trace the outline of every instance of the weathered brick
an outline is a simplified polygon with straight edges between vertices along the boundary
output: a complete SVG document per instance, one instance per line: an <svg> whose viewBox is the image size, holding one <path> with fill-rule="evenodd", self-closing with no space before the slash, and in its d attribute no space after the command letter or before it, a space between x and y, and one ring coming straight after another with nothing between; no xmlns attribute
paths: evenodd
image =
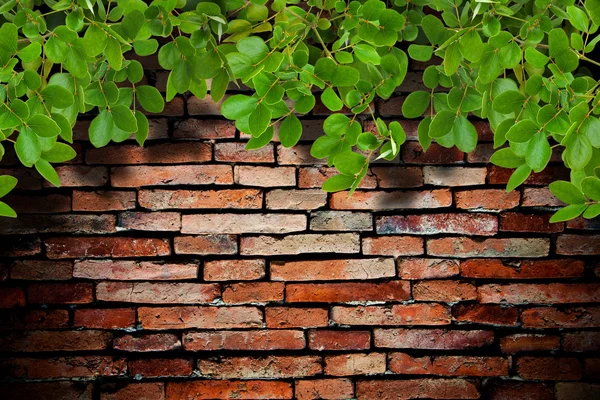
<svg viewBox="0 0 600 400"><path fill-rule="evenodd" d="M310 155L310 145L297 145L290 148L286 148L281 145L277 145L277 161L279 165L314 165L325 164L324 160L320 160L316 159Z"/></svg>
<svg viewBox="0 0 600 400"><path fill-rule="evenodd" d="M99 282L96 287L96 296L98 300L110 302L119 302L140 303L161 304L168 303L170 304L209 303L215 300L220 294L220 287L216 284L180 283L144 282Z"/></svg>
<svg viewBox="0 0 600 400"><path fill-rule="evenodd" d="M79 278L105 280L167 280L196 279L198 272L198 264L194 263L168 263L144 261L114 260L83 260L76 261L73 270L73 276Z"/></svg>
<svg viewBox="0 0 600 400"><path fill-rule="evenodd" d="M514 326L517 324L518 316L518 309L511 307L502 307L498 305L480 304L460 304L453 307L453 316L454 320L460 323L481 324L503 326Z"/></svg>
<svg viewBox="0 0 600 400"><path fill-rule="evenodd" d="M474 190L463 190L455 192L455 200L457 208L462 209L467 209L487 211L494 211L514 208L518 207L520 199L520 193L516 191L507 192L503 189L478 189Z"/></svg>
<svg viewBox="0 0 600 400"><path fill-rule="evenodd" d="M449 186L453 187L462 186L484 185L486 181L486 175L487 171L485 168L449 167L437 167L428 166L423 167L424 183L439 186Z"/></svg>
<svg viewBox="0 0 600 400"><path fill-rule="evenodd" d="M522 200L521 205L525 207L557 207L565 205L552 194L548 188L527 188L527 187L523 189L523 196Z"/></svg>
<svg viewBox="0 0 600 400"><path fill-rule="evenodd" d="M343 325L371 325L375 326L379 325L383 326L388 325L448 325L451 321L450 311L448 307L438 304L431 304L420 303L416 304L375 306L364 306L344 307L340 306L332 307L331 318L335 323Z"/></svg>
<svg viewBox="0 0 600 400"><path fill-rule="evenodd" d="M76 327L81 327L99 329L125 329L133 327L135 324L135 309L131 308L118 308L96 309L88 309L79 309L75 310L73 324Z"/></svg>
<svg viewBox="0 0 600 400"><path fill-rule="evenodd" d="M505 336L500 339L500 345L502 353L512 353L538 351L551 351L558 350L560 346L560 337L547 335L535 334L512 334L514 335Z"/></svg>
<svg viewBox="0 0 600 400"><path fill-rule="evenodd" d="M372 216L368 213L360 213L344 211L318 211L311 214L310 225L310 229L316 231L369 231L373 229Z"/></svg>
<svg viewBox="0 0 600 400"><path fill-rule="evenodd" d="M372 353L366 354L354 353L352 354L347 354L328 356L325 357L325 374L332 376L374 375L384 373L386 369L386 355L383 353Z"/></svg>
<svg viewBox="0 0 600 400"><path fill-rule="evenodd" d="M569 352L594 352L600 350L600 331L581 331L579 332L571 332L563 334L562 345L563 350Z"/></svg>
<svg viewBox="0 0 600 400"><path fill-rule="evenodd" d="M299 350L305 348L305 340L303 331L299 330L256 330L252 331L216 331L184 333L183 338L183 344L186 350L193 351L199 351L242 350Z"/></svg>
<svg viewBox="0 0 600 400"><path fill-rule="evenodd" d="M270 233L277 234L301 231L306 229L307 221L306 216L294 214L238 214L219 213L215 214L204 214L182 215L182 223L181 232L187 234L197 234L201 233L216 234L264 233Z"/></svg>
<svg viewBox="0 0 600 400"><path fill-rule="evenodd" d="M548 255L550 243L548 239L542 238L518 238L502 239L498 238L480 239L462 238L452 238L430 239L427 242L427 251L429 255L451 257L543 257Z"/></svg>
<svg viewBox="0 0 600 400"><path fill-rule="evenodd" d="M573 303L588 303L600 302L600 284L555 283L545 284L519 284L518 283L505 285L499 284L490 284L479 286L477 290L478 302L484 303L536 304Z"/></svg>
<svg viewBox="0 0 600 400"><path fill-rule="evenodd" d="M175 237L174 242L174 249L176 254L197 254L201 255L212 254L237 254L237 240L235 235L200 235L198 236L183 236Z"/></svg>
<svg viewBox="0 0 600 400"><path fill-rule="evenodd" d="M71 166L60 166L55 168L60 180L61 186L64 187L96 187L105 185L108 181L108 171L106 167ZM44 186L50 186L50 184L45 181Z"/></svg>
<svg viewBox="0 0 600 400"><path fill-rule="evenodd" d="M173 400L206 399L225 398L254 399L292 399L292 388L290 383L277 381L268 381L248 380L238 381L216 380L198 380L194 381L167 382L166 399Z"/></svg>
<svg viewBox="0 0 600 400"><path fill-rule="evenodd" d="M339 192L331 194L330 207L333 209L348 210L382 210L405 209L422 209L448 207L452 204L452 196L449 190L445 189L438 190L394 192L367 191L356 191L352 196L348 196L348 192Z"/></svg>
<svg viewBox="0 0 600 400"><path fill-rule="evenodd" d="M460 379L410 379L408 380L364 380L357 382L356 389L357 399L361 400L374 399L386 400L407 399L412 399L421 397L443 399L476 399L480 398L480 394L476 386L472 383L466 380Z"/></svg>
<svg viewBox="0 0 600 400"><path fill-rule="evenodd" d="M173 359L142 359L129 361L128 364L129 373L136 376L145 377L160 377L183 376L190 376L193 370L193 364L191 359Z"/></svg>
<svg viewBox="0 0 600 400"><path fill-rule="evenodd" d="M135 208L136 204L136 193L131 191L104 191L88 192L73 190L73 211L97 211L126 210Z"/></svg>
<svg viewBox="0 0 600 400"><path fill-rule="evenodd" d="M269 328L277 328L281 329L290 328L298 328L323 327L328 325L328 310L324 308L312 308L272 307L266 307L265 312L266 326Z"/></svg>
<svg viewBox="0 0 600 400"><path fill-rule="evenodd" d="M266 269L264 259L243 259L241 260L222 260L206 261L204 264L204 280L209 281L237 281L256 280L264 277Z"/></svg>
<svg viewBox="0 0 600 400"><path fill-rule="evenodd" d="M406 142L402 147L402 160L408 164L455 164L464 162L464 153L454 147L450 149L444 148L433 142L426 153L418 142Z"/></svg>
<svg viewBox="0 0 600 400"><path fill-rule="evenodd" d="M71 211L71 200L69 196L53 194L37 196L25 195L14 195L11 194L4 196L2 201L8 204L16 211L18 215L34 213L32 214L40 214L44 213L51 214Z"/></svg>
<svg viewBox="0 0 600 400"><path fill-rule="evenodd" d="M169 242L165 239L151 238L111 237L66 237L62 238L50 238L45 240L46 252L49 259L79 258L83 257L90 258L113 257L117 258L124 257L139 257L162 256L170 255L171 251Z"/></svg>
<svg viewBox="0 0 600 400"><path fill-rule="evenodd" d="M226 189L222 190L204 190L200 191L178 190L140 190L139 195L139 200L140 206L153 210L172 209L212 209L252 209L261 208L262 204L262 191L253 189Z"/></svg>
<svg viewBox="0 0 600 400"><path fill-rule="evenodd" d="M270 266L270 275L272 280L291 281L332 280L353 280L376 279L395 276L395 267L393 259L387 258L373 258L369 259L348 259L326 260L304 261L271 261Z"/></svg>
<svg viewBox="0 0 600 400"><path fill-rule="evenodd" d="M362 243L363 253L369 255L387 255L396 257L406 255L421 255L424 253L423 240L422 238L406 236L384 236L380 237L371 237L363 238Z"/></svg>
<svg viewBox="0 0 600 400"><path fill-rule="evenodd" d="M399 258L397 262L398 266L398 276L404 279L410 280L444 278L455 276L459 274L459 263L457 260L445 259L419 258Z"/></svg>
<svg viewBox="0 0 600 400"><path fill-rule="evenodd" d="M295 382L295 392L297 400L322 399L339 399L354 398L354 391L351 379L341 378L338 379L327 379L305 380L299 380Z"/></svg>
<svg viewBox="0 0 600 400"><path fill-rule="evenodd" d="M20 280L68 280L72 278L73 274L73 263L69 261L55 261L33 260L19 260L14 262L10 269L10 275L11 279Z"/></svg>
<svg viewBox="0 0 600 400"><path fill-rule="evenodd" d="M488 236L492 236L496 234L498 230L498 221L495 215L479 214L440 214L404 215L384 216L376 218L376 229L378 234L406 234L429 235L446 233L472 235Z"/></svg>
<svg viewBox="0 0 600 400"><path fill-rule="evenodd" d="M581 364L577 359L573 358L539 357L521 357L516 360L516 370L518 375L524 379L529 380L560 380L564 381L573 380L577 380L581 378L582 372Z"/></svg>
<svg viewBox="0 0 600 400"><path fill-rule="evenodd" d="M577 218L566 222L566 229L585 230L600 230L600 217L596 217L592 219L587 219L583 217L579 217Z"/></svg>
<svg viewBox="0 0 600 400"><path fill-rule="evenodd" d="M50 329L65 328L69 326L69 314L67 310L35 310L14 309L10 310L0 310L0 330L4 331L9 330L23 330Z"/></svg>
<svg viewBox="0 0 600 400"><path fill-rule="evenodd" d="M556 180L569 180L569 170L565 167L550 164L541 173L532 173L525 182L526 185L547 185ZM506 184L508 181L514 170L504 168L494 165L488 165L488 183L493 184Z"/></svg>
<svg viewBox="0 0 600 400"><path fill-rule="evenodd" d="M392 372L401 373L407 373L402 370L405 368L412 373L430 374L446 376L508 376L509 365L508 360L500 357L451 356L438 356L433 358L431 364L426 363L428 358L408 360L404 359L399 362L392 363L391 368ZM423 372L418 370L423 368Z"/></svg>
<svg viewBox="0 0 600 400"><path fill-rule="evenodd" d="M600 255L600 235L593 235L589 236L579 235L564 235L559 235L559 236L556 242L556 254L565 255Z"/></svg>
<svg viewBox="0 0 600 400"><path fill-rule="evenodd" d="M16 287L5 287L0 289L0 308L10 308L22 306L26 304L25 294L22 288Z"/></svg>
<svg viewBox="0 0 600 400"><path fill-rule="evenodd" d="M413 294L413 298L418 301L458 302L457 301L473 300L477 299L477 288L470 283L450 280L432 280L430 281L426 281L414 283L412 288Z"/></svg>
<svg viewBox="0 0 600 400"><path fill-rule="evenodd" d="M493 331L477 330L464 331L454 330L432 329L427 330L423 329L376 329L374 331L374 336L375 346L387 348L425 349L442 350L463 350L483 347L491 345L494 339L494 335Z"/></svg>
<svg viewBox="0 0 600 400"><path fill-rule="evenodd" d="M216 143L214 146L215 160L223 162L262 163L271 163L275 161L273 145L269 144L259 149L247 150L245 148L245 143Z"/></svg>
<svg viewBox="0 0 600 400"><path fill-rule="evenodd" d="M467 154L466 157L468 163L489 163L491 157L495 151L493 143L479 143L472 152Z"/></svg>
<svg viewBox="0 0 600 400"><path fill-rule="evenodd" d="M35 382L19 383L15 382L0 385L0 391L6 399L16 399L20 398L25 399L48 400L60 399L65 400L92 400L93 385L86 382L55 381L57 382Z"/></svg>
<svg viewBox="0 0 600 400"><path fill-rule="evenodd" d="M585 328L600 327L600 307L579 307L563 308L559 309L550 307L538 307L524 310L521 314L521 320L524 328Z"/></svg>
<svg viewBox="0 0 600 400"><path fill-rule="evenodd" d="M32 214L28 215L22 215L15 219L4 221L0 229L0 235L20 235L42 233L71 233L78 234L111 233L115 232L116 218L112 215L69 215L65 214L49 215L39 215Z"/></svg>
<svg viewBox="0 0 600 400"><path fill-rule="evenodd" d="M69 378L89 378L101 376L124 376L127 368L125 359L108 356L68 356L66 357L56 357L44 359L34 358L18 358L8 360L8 364L4 369L10 370L10 376L17 377L25 377L31 379L45 379L58 378L62 379ZM3 359L0 364L5 364Z"/></svg>
<svg viewBox="0 0 600 400"><path fill-rule="evenodd" d="M579 383L563 382L557 383L555 388L556 400L588 400L597 399L600 395L600 384Z"/></svg>
<svg viewBox="0 0 600 400"><path fill-rule="evenodd" d="M271 209L308 210L317 209L326 205L327 203L327 193L319 189L299 190L291 189L287 190L279 189L269 191L266 195L266 208Z"/></svg>
<svg viewBox="0 0 600 400"><path fill-rule="evenodd" d="M155 334L147 334L139 336L125 335L114 339L113 344L113 348L118 350L132 352L144 352L167 351L179 349L183 346L179 336L179 335L164 333L159 333Z"/></svg>
<svg viewBox="0 0 600 400"><path fill-rule="evenodd" d="M420 357L413 357L405 353L394 352L388 354L388 368L391 372L401 374L411 374L428 375L432 374L432 366L433 358L428 356Z"/></svg>
<svg viewBox="0 0 600 400"><path fill-rule="evenodd" d="M139 166L113 167L111 170L111 185L114 187L130 187L151 186L174 185L207 185L211 184L224 185L233 183L232 167L228 165L208 165L203 165L156 166Z"/></svg>
<svg viewBox="0 0 600 400"><path fill-rule="evenodd" d="M514 279L571 278L583 276L584 270L584 262L579 260L562 259L552 260L521 260L510 262L497 259L475 259L462 261L460 265L461 275L468 278L487 279Z"/></svg>
<svg viewBox="0 0 600 400"><path fill-rule="evenodd" d="M181 227L181 215L176 212L155 212L151 213L139 212L124 212L119 214L119 218L118 225L119 229L128 230L153 231L179 231Z"/></svg>
<svg viewBox="0 0 600 400"><path fill-rule="evenodd" d="M335 168L319 167L306 167L299 169L298 180L298 188L321 188L322 184L330 177L339 173ZM372 189L377 187L377 181L375 176L370 170L363 179L358 187L361 189Z"/></svg>
<svg viewBox="0 0 600 400"><path fill-rule="evenodd" d="M290 235L283 237L264 236L248 237L241 237L240 254L245 255L272 255L291 254L314 253L358 253L360 248L359 238L357 234L351 233L344 234L308 234Z"/></svg>
<svg viewBox="0 0 600 400"><path fill-rule="evenodd" d="M255 307L221 307L199 306L183 306L181 307L142 307L138 309L138 318L143 328L156 330L173 329L206 328L211 329L245 328L254 327L261 327L263 319L261 311Z"/></svg>
<svg viewBox="0 0 600 400"><path fill-rule="evenodd" d="M192 96L187 99L188 113L191 115L221 115L220 111L223 101L227 99L230 96L226 95L220 102L215 103L209 95L203 98L199 98L195 96Z"/></svg>
<svg viewBox="0 0 600 400"><path fill-rule="evenodd" d="M89 283L37 283L28 285L28 300L30 303L53 304L83 304L93 302L93 285Z"/></svg>
<svg viewBox="0 0 600 400"><path fill-rule="evenodd" d="M388 301L393 301L406 300L410 298L410 283L403 281L392 281L383 283L333 283L311 284L288 284L286 287L286 302L323 302L327 303L342 302L347 302Z"/></svg>
<svg viewBox="0 0 600 400"><path fill-rule="evenodd" d="M423 186L423 175L421 167L400 167L386 166L384 167L374 167L371 169L377 180L378 186L381 188L414 188Z"/></svg>
<svg viewBox="0 0 600 400"><path fill-rule="evenodd" d="M272 302L283 301L284 295L284 284L279 282L253 282L249 283L237 283L225 286L223 290L222 298L225 303L234 304Z"/></svg>
<svg viewBox="0 0 600 400"><path fill-rule="evenodd" d="M38 254L41 252L41 242L39 237L29 235L27 236L9 236L4 238L0 243L0 257L10 257L8 258L17 257L30 256Z"/></svg>
<svg viewBox="0 0 600 400"><path fill-rule="evenodd" d="M89 330L83 331L32 331L16 332L8 336L0 338L0 351L7 352L38 352L61 351L93 351L108 349L111 340L111 336L108 332Z"/></svg>
<svg viewBox="0 0 600 400"><path fill-rule="evenodd" d="M493 400L512 400L516 399L525 400L553 400L553 390L551 386L547 384L516 381L495 381L489 388L489 398Z"/></svg>
<svg viewBox="0 0 600 400"><path fill-rule="evenodd" d="M88 150L86 153L86 164L92 164L112 165L143 164L171 164L205 162L210 161L212 157L211 143L189 142L174 143L169 143L153 144L143 147L136 145L121 145Z"/></svg>
<svg viewBox="0 0 600 400"><path fill-rule="evenodd" d="M175 123L175 128L173 132L173 137L177 139L223 139L234 138L236 129L232 121L188 118L189 119L180 120Z"/></svg>
<svg viewBox="0 0 600 400"><path fill-rule="evenodd" d="M366 331L356 331L316 330L311 330L308 335L309 344L309 348L321 351L325 350L329 351L336 350L366 350L370 348L370 332Z"/></svg>
<svg viewBox="0 0 600 400"><path fill-rule="evenodd" d="M235 177L235 183L247 186L271 187L296 186L296 170L292 167L279 167L275 168L269 167L247 166L236 166L234 171Z"/></svg>
<svg viewBox="0 0 600 400"><path fill-rule="evenodd" d="M286 378L310 376L316 375L322 373L321 358L316 356L268 356L266 357L220 357L216 359L200 359L198 362L198 368L202 375L218 379L245 378L243 379L264 378Z"/></svg>
<svg viewBox="0 0 600 400"><path fill-rule="evenodd" d="M121 385L117 386L105 385L101 388L100 400L128 400L136 398L142 398L145 400L165 400L164 393L164 383L160 382L148 382L144 383L132 383L125 386Z"/></svg>
<svg viewBox="0 0 600 400"><path fill-rule="evenodd" d="M526 214L510 212L511 213L504 213L500 215L500 231L519 232L536 232L553 233L562 232L564 229L564 223L550 223L549 221L552 214Z"/></svg>

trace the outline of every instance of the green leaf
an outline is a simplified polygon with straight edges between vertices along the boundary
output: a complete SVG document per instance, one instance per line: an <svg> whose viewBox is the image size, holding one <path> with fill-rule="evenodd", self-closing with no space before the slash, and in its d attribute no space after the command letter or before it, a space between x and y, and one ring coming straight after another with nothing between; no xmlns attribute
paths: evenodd
<svg viewBox="0 0 600 400"><path fill-rule="evenodd" d="M557 198L565 203L570 204L585 204L588 200L577 186L570 182L566 181L556 181L549 184L549 189Z"/></svg>
<svg viewBox="0 0 600 400"><path fill-rule="evenodd" d="M329 136L339 137L344 135L350 127L351 121L348 117L342 114L332 114L324 121L323 128L325 133Z"/></svg>
<svg viewBox="0 0 600 400"><path fill-rule="evenodd" d="M197 78L202 79L209 79L213 78L219 74L223 69L222 63L220 58L216 50L210 50L195 57L194 62L195 66L194 70Z"/></svg>
<svg viewBox="0 0 600 400"><path fill-rule="evenodd" d="M366 151L373 150L379 148L380 142L374 134L370 132L365 132L358 135L357 146L360 150Z"/></svg>
<svg viewBox="0 0 600 400"><path fill-rule="evenodd" d="M405 100L402 106L402 114L407 118L416 118L421 116L429 106L431 101L430 93L425 91L416 91L409 94Z"/></svg>
<svg viewBox="0 0 600 400"><path fill-rule="evenodd" d="M585 12L579 8L572 5L567 7L567 12L569 15L569 20L574 27L583 32L587 32L589 27L589 20Z"/></svg>
<svg viewBox="0 0 600 400"><path fill-rule="evenodd" d="M443 63L444 65L444 71L447 76L453 75L457 70L462 58L460 52L458 44L452 42L446 49Z"/></svg>
<svg viewBox="0 0 600 400"><path fill-rule="evenodd" d="M113 121L116 127L126 132L130 132L131 133L137 131L137 122L133 113L129 107L122 105L117 105L112 108Z"/></svg>
<svg viewBox="0 0 600 400"><path fill-rule="evenodd" d="M70 146L61 142L57 142L47 151L42 152L41 158L49 162L54 163L62 163L71 160L75 158L77 154L74 149Z"/></svg>
<svg viewBox="0 0 600 400"><path fill-rule="evenodd" d="M135 138L137 142L140 146L144 146L144 144L148 136L149 130L149 123L147 118L141 111L137 110L135 112L135 116L137 123L138 129L135 133Z"/></svg>
<svg viewBox="0 0 600 400"><path fill-rule="evenodd" d="M24 62L32 62L40 56L42 48L40 43L35 42L30 44L18 51L18 57Z"/></svg>
<svg viewBox="0 0 600 400"><path fill-rule="evenodd" d="M509 192L513 190L524 182L531 175L532 169L527 165L525 164L518 167L513 173L509 179L506 190Z"/></svg>
<svg viewBox="0 0 600 400"><path fill-rule="evenodd" d="M252 36L241 39L236 45L238 52L245 55L249 57L254 64L258 63L268 54L269 50L263 39L257 36Z"/></svg>
<svg viewBox="0 0 600 400"><path fill-rule="evenodd" d="M162 96L158 90L154 87L146 85L136 86L136 99L144 109L150 112L155 113L159 113L163 111L164 107L164 100Z"/></svg>
<svg viewBox="0 0 600 400"><path fill-rule="evenodd" d="M581 187L584 194L591 199L595 201L600 201L600 179L596 177L585 177L581 182Z"/></svg>
<svg viewBox="0 0 600 400"><path fill-rule="evenodd" d="M211 96L212 100L216 103L220 101L223 97L227 89L229 82L229 76L226 70L222 69L212 80L210 91Z"/></svg>
<svg viewBox="0 0 600 400"><path fill-rule="evenodd" d="M432 56L433 52L433 46L411 44L408 49L408 52L411 58L415 60L424 62L430 60Z"/></svg>
<svg viewBox="0 0 600 400"><path fill-rule="evenodd" d="M40 114L36 114L27 121L27 125L39 136L49 138L58 136L61 130L55 121L44 115Z"/></svg>
<svg viewBox="0 0 600 400"><path fill-rule="evenodd" d="M593 205L589 205L583 215L584 218L591 219L598 217L600 214L600 204L591 204Z"/></svg>
<svg viewBox="0 0 600 400"><path fill-rule="evenodd" d="M93 119L91 123L89 128L89 132L90 142L96 147L102 147L108 144L112 137L112 133L115 127L112 114L107 110L103 110L100 114Z"/></svg>
<svg viewBox="0 0 600 400"><path fill-rule="evenodd" d="M35 168L40 174L44 178L55 186L60 188L60 180L57 173L50 163L43 159L39 159L35 164Z"/></svg>
<svg viewBox="0 0 600 400"><path fill-rule="evenodd" d="M397 150L393 152L397 155L401 145L406 141L406 134L401 124L396 121L390 122L389 129L391 138L397 147Z"/></svg>
<svg viewBox="0 0 600 400"><path fill-rule="evenodd" d="M586 0L585 3L585 7L588 12L592 21L595 25L600 25L600 0Z"/></svg>
<svg viewBox="0 0 600 400"><path fill-rule="evenodd" d="M316 139L313 143L311 147L310 153L312 157L320 159L328 157L334 151L339 147L342 142L340 137L330 136L326 135Z"/></svg>
<svg viewBox="0 0 600 400"><path fill-rule="evenodd" d="M106 47L108 42L108 38L105 32L97 25L90 25L87 29L83 37L83 43L85 51L88 55L94 57L102 53Z"/></svg>
<svg viewBox="0 0 600 400"><path fill-rule="evenodd" d="M8 205L0 200L0 216L5 217L7 217L16 218L17 216L16 212Z"/></svg>
<svg viewBox="0 0 600 400"><path fill-rule="evenodd" d="M189 88L191 83L191 79L193 74L193 69L190 61L186 60L181 60L170 73L170 77L172 85L178 93L185 93Z"/></svg>
<svg viewBox="0 0 600 400"><path fill-rule="evenodd" d="M8 175L1 175L0 178L0 198L4 197L6 195L11 191L12 191L17 184L18 180L12 176Z"/></svg>
<svg viewBox="0 0 600 400"><path fill-rule="evenodd" d="M367 44L359 44L354 46L354 53L359 60L365 63L370 63L378 66L381 62L381 57L373 47Z"/></svg>
<svg viewBox="0 0 600 400"><path fill-rule="evenodd" d="M575 171L583 170L591 159L592 158L593 150L592 146L589 140L586 136L579 134L572 134L566 143L565 158L570 168Z"/></svg>
<svg viewBox="0 0 600 400"><path fill-rule="evenodd" d="M513 112L518 112L522 108L526 98L523 94L516 90L509 90L500 94L494 98L492 106L494 110L502 114L509 114Z"/></svg>
<svg viewBox="0 0 600 400"><path fill-rule="evenodd" d="M527 142L534 137L534 136L540 129L537 123L532 120L523 120L512 126L507 132L506 137L509 141L519 143L523 143Z"/></svg>
<svg viewBox="0 0 600 400"><path fill-rule="evenodd" d="M340 111L343 107L343 103L335 92L331 87L327 87L321 95L321 101L329 110L334 111Z"/></svg>
<svg viewBox="0 0 600 400"><path fill-rule="evenodd" d="M116 39L111 37L112 38L108 38L107 43L105 50L106 58L111 67L118 71L122 68L122 64L123 58L122 53L121 46L120 42Z"/></svg>
<svg viewBox="0 0 600 400"><path fill-rule="evenodd" d="M259 99L245 95L237 94L230 97L224 101L221 107L221 114L226 118L232 120L236 120L245 116L249 116L256 107Z"/></svg>
<svg viewBox="0 0 600 400"><path fill-rule="evenodd" d="M348 189L351 187L355 179L353 176L349 176L340 174L339 175L335 175L329 178L324 182L322 186L322 190L326 192L336 192Z"/></svg>
<svg viewBox="0 0 600 400"><path fill-rule="evenodd" d="M314 107L316 103L316 98L312 95L306 95L301 98L295 102L294 107L295 111L301 114L305 114L311 111Z"/></svg>
<svg viewBox="0 0 600 400"><path fill-rule="evenodd" d="M272 117L271 111L268 106L263 103L259 103L256 107L251 113L249 117L249 122L250 132L252 136L257 137L261 135L268 127L271 121Z"/></svg>
<svg viewBox="0 0 600 400"><path fill-rule="evenodd" d="M353 86L357 84L360 77L358 70L348 66L338 66L335 70L330 82L332 86L337 87L344 87Z"/></svg>
<svg viewBox="0 0 600 400"><path fill-rule="evenodd" d="M544 132L539 132L529 141L526 153L526 160L528 165L532 168L534 172L541 172L546 167L551 157L552 151Z"/></svg>
<svg viewBox="0 0 600 400"><path fill-rule="evenodd" d="M15 150L19 159L24 166L31 167L40 159L41 153L41 148L38 137L32 129L28 127L23 127L20 131L15 144Z"/></svg>
<svg viewBox="0 0 600 400"><path fill-rule="evenodd" d="M56 85L47 85L40 93L45 102L49 105L55 108L60 109L64 109L70 107L74 102L74 98L72 93L68 90L63 87Z"/></svg>
<svg viewBox="0 0 600 400"><path fill-rule="evenodd" d="M585 204L572 204L574 205L569 205L557 211L550 219L549 223L555 223L567 221L576 218L582 214L589 206Z"/></svg>
<svg viewBox="0 0 600 400"><path fill-rule="evenodd" d="M460 51L463 56L468 60L472 62L479 61L483 52L483 43L481 37L476 29L472 28L460 38L459 45Z"/></svg>
<svg viewBox="0 0 600 400"><path fill-rule="evenodd" d="M478 135L476 130L474 126L469 122L465 116L461 114L454 120L454 124L452 129L454 134L454 141L457 148L462 151L466 153L472 152L475 148L477 144Z"/></svg>
<svg viewBox="0 0 600 400"><path fill-rule="evenodd" d="M51 114L53 121L56 122L60 129L60 137L64 140L69 143L73 143L73 137L72 128L70 123L65 116L64 116L55 112Z"/></svg>
<svg viewBox="0 0 600 400"><path fill-rule="evenodd" d="M544 68L547 63L548 63L549 59L548 57L539 51L532 47L530 47L525 50L525 60L530 64L536 68Z"/></svg>
<svg viewBox="0 0 600 400"><path fill-rule="evenodd" d="M342 174L347 175L355 176L362 170L365 165L367 161L366 157L360 154L349 151L338 154L334 159L334 165Z"/></svg>
<svg viewBox="0 0 600 400"><path fill-rule="evenodd" d="M291 114L283 120L279 128L279 138L283 146L287 148L295 146L299 140L302 134L302 125L299 119L293 114Z"/></svg>
<svg viewBox="0 0 600 400"><path fill-rule="evenodd" d="M446 135L452 130L456 117L456 113L452 111L447 110L443 110L436 114L431 123L429 129L429 136L433 138L439 138Z"/></svg>
<svg viewBox="0 0 600 400"><path fill-rule="evenodd" d="M137 40L133 43L133 47L136 54L140 56L148 56L152 55L157 52L158 46L158 41L155 39L149 39L145 40Z"/></svg>
<svg viewBox="0 0 600 400"><path fill-rule="evenodd" d="M525 163L525 159L521 156L517 156L511 148L506 148L496 151L491 157L489 161L496 165L505 168L517 168Z"/></svg>
<svg viewBox="0 0 600 400"><path fill-rule="evenodd" d="M429 130L432 119L431 117L426 117L418 124L418 137L419 143L423 149L423 151L427 151L432 142L432 139L429 135Z"/></svg>

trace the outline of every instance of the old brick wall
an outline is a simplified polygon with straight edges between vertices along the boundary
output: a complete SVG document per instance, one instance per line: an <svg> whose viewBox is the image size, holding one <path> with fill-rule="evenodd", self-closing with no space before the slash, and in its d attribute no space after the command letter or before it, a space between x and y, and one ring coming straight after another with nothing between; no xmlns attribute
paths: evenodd
<svg viewBox="0 0 600 400"><path fill-rule="evenodd" d="M177 97L161 115L152 116L151 136L144 149L130 142L95 150L86 140L86 121L76 127L77 160L58 168L64 187L50 189L33 171L17 168L14 156L6 155L0 173L16 173L20 189L7 199L20 213L19 220L0 220L0 394L6 399L166 399L245 398L474 399L600 399L600 238L598 221L549 224L549 217L558 203L543 185L565 173L555 166L529 179L524 187L508 195L503 188L511 172L486 164L492 151L491 134L485 123L477 123L482 143L470 156L434 145L425 155L416 141L416 122L402 121L409 137L398 162L375 165L355 195L323 193L318 187L333 171L309 156L309 140L319 135L326 113L321 105L305 121L304 142L293 149L284 149L275 141L259 151L244 152L244 137L218 115L218 105L191 97ZM377 105L377 113L387 119L398 118L402 95L415 88L419 73L411 73L399 96ZM165 73L149 72L149 82L164 89Z"/></svg>

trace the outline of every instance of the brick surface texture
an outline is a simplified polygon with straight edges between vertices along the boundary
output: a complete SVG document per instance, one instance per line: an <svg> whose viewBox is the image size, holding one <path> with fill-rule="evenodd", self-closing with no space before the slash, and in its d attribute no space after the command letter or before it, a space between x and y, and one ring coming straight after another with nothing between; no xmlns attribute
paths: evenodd
<svg viewBox="0 0 600 400"><path fill-rule="evenodd" d="M509 194L503 189L510 172L486 164L492 138L487 124L477 121L482 143L472 156L433 144L425 154L416 140L416 121L402 121L409 138L398 161L374 164L355 194L322 192L318 187L335 171L309 155L310 139L321 134L325 110L302 118L306 131L297 149L284 149L276 139L262 150L245 152L246 136L218 115L219 105L189 96L178 96L161 115L151 115L151 134L144 149L131 141L95 150L86 139L87 121L75 126L75 139L81 156L57 169L64 186L51 188L33 171L19 168L8 153L0 168L20 176L18 189L5 199L21 213L17 220L0 219L0 399L156 400L219 399L479 399L600 400L600 220L550 224L549 217L561 204L543 185L565 176L558 163L527 181L524 186ZM399 114L401 100L412 89L401 87L392 100L377 102L375 112L390 121ZM165 81L152 60L145 64L151 83ZM364 120L365 131L374 125Z"/></svg>

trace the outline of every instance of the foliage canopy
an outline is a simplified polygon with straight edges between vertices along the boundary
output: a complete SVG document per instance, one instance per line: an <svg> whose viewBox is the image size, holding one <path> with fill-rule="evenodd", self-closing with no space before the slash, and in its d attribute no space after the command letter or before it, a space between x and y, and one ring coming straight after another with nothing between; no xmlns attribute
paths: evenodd
<svg viewBox="0 0 600 400"><path fill-rule="evenodd" d="M95 113L88 132L92 145L99 147L134 137L142 146L148 134L148 120L142 110L155 113L163 110L164 100L156 88L141 83L144 69L138 61L126 58L130 50L143 57L157 53L160 65L169 72L165 100L186 92L220 101L231 81L254 89L251 94L235 94L224 100L221 111L241 131L252 135L246 148L254 150L270 142L277 128L282 145L293 147L303 134L299 115L311 112L318 98L333 113L324 121L324 134L312 144L311 155L325 159L340 172L324 183L324 191L355 190L367 172L371 159L395 159L407 137L398 121L388 124L372 115L373 101L390 97L406 77L409 59L428 63L435 55L442 63L426 67L422 81L428 89L410 93L401 107L405 118L419 118L418 139L425 150L434 140L442 146L468 152L475 150L478 135L468 115L489 120L494 136L493 164L514 169L506 190L514 190L534 172L544 171L554 152L571 171L570 181L553 182L549 189L567 205L554 215L552 221L600 216L600 85L591 72L600 64L589 56L599 42L600 0L473 0L393 0L385 1L293 0L155 0L148 4L141 0L0 0L0 159L7 144L13 145L21 164L35 169L57 187L60 183L52 164L73 159L72 129L80 113ZM0 198L17 184L13 177L1 176ZM375 120L376 132L363 132L361 120L366 117ZM16 216L10 206L0 201L0 215Z"/></svg>

